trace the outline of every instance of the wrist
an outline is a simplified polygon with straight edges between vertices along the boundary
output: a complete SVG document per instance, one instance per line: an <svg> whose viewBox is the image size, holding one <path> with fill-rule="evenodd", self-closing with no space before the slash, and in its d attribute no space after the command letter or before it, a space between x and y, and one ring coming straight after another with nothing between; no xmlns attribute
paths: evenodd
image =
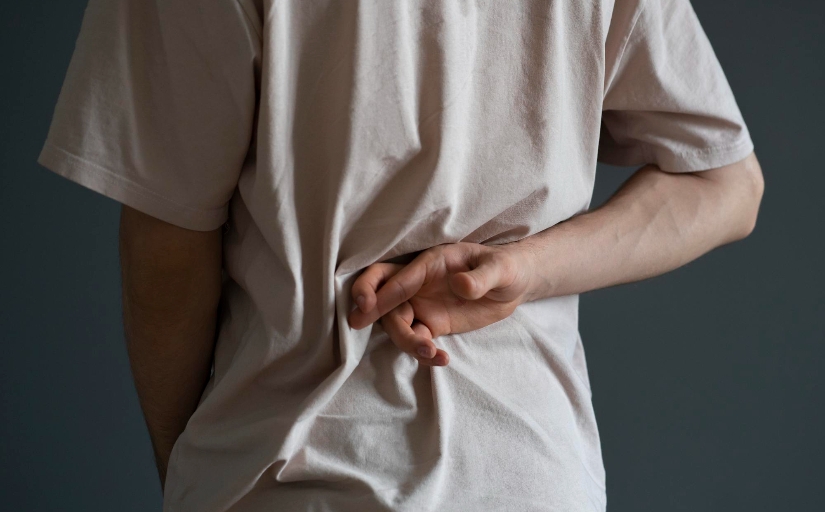
<svg viewBox="0 0 825 512"><path fill-rule="evenodd" d="M505 245L516 261L524 282L524 290L519 300L520 304L548 297L552 294L551 278L545 273L549 266L545 264L543 253L535 238L537 234Z"/></svg>

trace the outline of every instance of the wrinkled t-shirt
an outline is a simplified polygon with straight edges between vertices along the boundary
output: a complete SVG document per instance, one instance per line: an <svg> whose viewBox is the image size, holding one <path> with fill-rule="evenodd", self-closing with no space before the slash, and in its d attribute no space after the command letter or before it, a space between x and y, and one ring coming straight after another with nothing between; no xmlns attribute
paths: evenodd
<svg viewBox="0 0 825 512"><path fill-rule="evenodd" d="M447 367L427 367L397 348L378 322L359 330L349 327L346 316L355 307L349 289L361 271L377 261L407 262L423 250L444 243L506 244L538 233L589 209L598 161L623 166L655 164L668 173L701 171L742 160L754 147L722 68L688 0L496 1L406 0L90 0L38 162L55 173L154 217L193 231L223 229L223 282L212 374L197 408L173 448L165 483L164 512L369 511L605 511L605 473L578 318L578 294L522 303L508 318L474 331L437 337L434 344L451 354Z"/></svg>

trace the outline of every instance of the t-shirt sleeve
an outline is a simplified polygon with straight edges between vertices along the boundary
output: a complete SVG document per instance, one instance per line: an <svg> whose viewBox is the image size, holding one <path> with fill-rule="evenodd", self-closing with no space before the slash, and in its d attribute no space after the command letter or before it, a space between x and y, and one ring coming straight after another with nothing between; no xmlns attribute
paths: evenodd
<svg viewBox="0 0 825 512"><path fill-rule="evenodd" d="M666 172L689 172L710 169L740 161L753 151L753 143L726 77L690 2L686 0L617 0L606 43L606 71L598 161L623 166L655 164Z"/></svg>
<svg viewBox="0 0 825 512"><path fill-rule="evenodd" d="M44 167L79 184L154 217L187 229L206 231L220 227L228 219L228 206L250 147L255 117L257 91L255 65L260 53L258 35L240 3L234 0L203 2L191 0L90 0L84 13L82 24L43 146L37 160Z"/></svg>

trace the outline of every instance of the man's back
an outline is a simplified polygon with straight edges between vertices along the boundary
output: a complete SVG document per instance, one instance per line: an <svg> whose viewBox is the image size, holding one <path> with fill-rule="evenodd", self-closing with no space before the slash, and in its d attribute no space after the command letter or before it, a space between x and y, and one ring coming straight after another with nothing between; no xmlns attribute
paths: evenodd
<svg viewBox="0 0 825 512"><path fill-rule="evenodd" d="M162 4L92 0L41 164L153 215L188 229L213 230L228 222L223 249L225 271L213 372L200 403L174 447L166 482L165 511L362 510L605 510L605 476L578 320L578 294L523 303L510 317L480 330L435 339L451 356L450 366L431 369L397 350L378 323L357 331L347 325L351 285L362 269L377 261L407 261L430 246L460 241L502 245L534 234L589 209L597 160L625 165L655 162L666 171L685 172L737 162L754 147L713 53L687 1L521 2L247 1L198 4L176 0Z"/></svg>

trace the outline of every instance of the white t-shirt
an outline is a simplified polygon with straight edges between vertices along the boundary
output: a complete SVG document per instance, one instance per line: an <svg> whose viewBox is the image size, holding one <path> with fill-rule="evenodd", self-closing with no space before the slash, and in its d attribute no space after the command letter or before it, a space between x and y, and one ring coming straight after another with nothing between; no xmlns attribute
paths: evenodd
<svg viewBox="0 0 825 512"><path fill-rule="evenodd" d="M703 170L742 160L754 146L724 74L688 0L501 1L277 0L90 0L39 163L60 175L157 218L194 231L230 227L224 238L224 284L213 373L198 407L174 447L167 476L163 512L369 511L605 511L605 475L578 320L578 294L523 303L510 317L478 330L434 339L450 356L449 366L430 368L398 350L378 323L357 331L347 325L351 285L361 270L378 261L407 261L430 246L461 241L496 245L528 237L590 208L597 161L621 165L654 163L670 173Z"/></svg>

